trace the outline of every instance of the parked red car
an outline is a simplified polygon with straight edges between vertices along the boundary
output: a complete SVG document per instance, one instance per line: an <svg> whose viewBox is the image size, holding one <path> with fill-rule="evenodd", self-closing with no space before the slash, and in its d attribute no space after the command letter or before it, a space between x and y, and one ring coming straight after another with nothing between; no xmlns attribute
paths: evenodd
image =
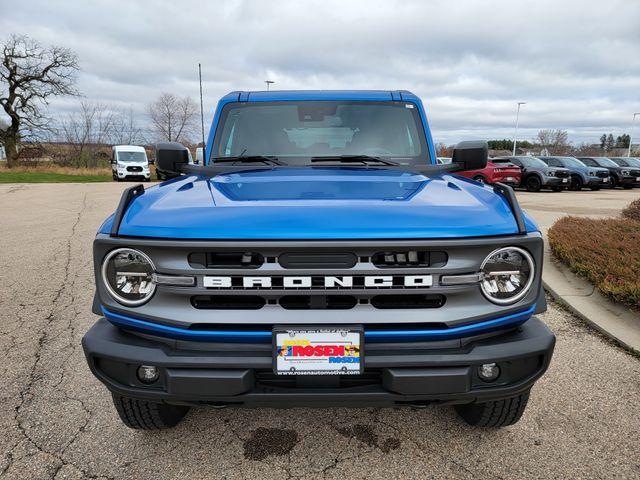
<svg viewBox="0 0 640 480"><path fill-rule="evenodd" d="M495 164L489 159L485 168L476 170L457 172L457 174L483 183L494 183L498 182L507 184L513 187L519 186L521 179L521 168L511 163L505 163Z"/></svg>

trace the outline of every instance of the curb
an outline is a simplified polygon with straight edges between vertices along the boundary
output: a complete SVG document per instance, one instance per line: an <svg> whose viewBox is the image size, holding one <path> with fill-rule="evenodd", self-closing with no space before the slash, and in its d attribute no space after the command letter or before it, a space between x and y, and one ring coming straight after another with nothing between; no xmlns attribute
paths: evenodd
<svg viewBox="0 0 640 480"><path fill-rule="evenodd" d="M545 240L545 257L543 269L543 285L546 291L557 301L565 306L574 314L594 328L623 347L635 353L640 355L640 314L612 301L600 294L592 284L576 275L554 257Z"/></svg>

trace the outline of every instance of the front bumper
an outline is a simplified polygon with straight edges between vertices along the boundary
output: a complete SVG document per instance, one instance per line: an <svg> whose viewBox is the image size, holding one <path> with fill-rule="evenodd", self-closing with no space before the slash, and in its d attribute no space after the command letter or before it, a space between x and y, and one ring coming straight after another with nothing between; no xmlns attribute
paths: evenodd
<svg viewBox="0 0 640 480"><path fill-rule="evenodd" d="M570 178L563 178L547 176L542 176L542 185L545 187L563 187L567 188L570 184Z"/></svg>
<svg viewBox="0 0 640 480"><path fill-rule="evenodd" d="M609 177L603 178L605 177L595 177L589 176L588 175L586 183L585 181L585 186L605 186L605 187L610 185Z"/></svg>
<svg viewBox="0 0 640 480"><path fill-rule="evenodd" d="M528 390L549 366L555 343L555 336L539 319L533 317L520 326L509 331L459 339L422 342L365 343L364 374L355 376L307 377L274 376L272 369L272 346L268 344L208 343L166 339L130 333L120 329L102 318L83 337L82 343L91 372L113 392L130 397L174 404L288 407L299 406L387 406L430 403L453 404L490 401L513 396ZM135 377L138 365L154 365L160 368L160 378L152 385L144 385ZM477 375L477 367L487 363L497 363L502 374L492 383L483 382Z"/></svg>

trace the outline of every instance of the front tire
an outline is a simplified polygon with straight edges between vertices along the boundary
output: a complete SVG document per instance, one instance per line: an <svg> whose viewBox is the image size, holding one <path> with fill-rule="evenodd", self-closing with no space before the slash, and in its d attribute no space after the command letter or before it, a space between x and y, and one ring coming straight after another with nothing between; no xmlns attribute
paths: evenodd
<svg viewBox="0 0 640 480"><path fill-rule="evenodd" d="M157 403L121 396L112 392L112 397L114 405L122 422L129 428L140 430L157 430L171 428L179 423L189 410L190 407L186 406L172 405Z"/></svg>
<svg viewBox="0 0 640 480"><path fill-rule="evenodd" d="M534 175L530 175L532 176L527 177L525 181L525 184L527 191L532 192L537 192L541 190L542 184L541 180L536 176Z"/></svg>
<svg viewBox="0 0 640 480"><path fill-rule="evenodd" d="M473 426L498 428L512 425L518 422L525 410L529 397L529 391L527 391L515 397L489 402L458 405L454 407L459 416L468 424Z"/></svg>
<svg viewBox="0 0 640 480"><path fill-rule="evenodd" d="M583 183L582 179L580 177L576 176L572 176L571 179L570 187L569 187L571 191L579 191L582 189Z"/></svg>

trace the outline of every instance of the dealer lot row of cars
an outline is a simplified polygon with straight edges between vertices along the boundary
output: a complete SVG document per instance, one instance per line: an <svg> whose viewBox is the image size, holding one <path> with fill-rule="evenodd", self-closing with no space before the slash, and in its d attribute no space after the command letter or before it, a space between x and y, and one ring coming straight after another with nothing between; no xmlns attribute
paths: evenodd
<svg viewBox="0 0 640 480"><path fill-rule="evenodd" d="M556 191L569 190L579 191L585 188L596 190L603 188L615 188L620 187L626 189L640 187L640 159L633 157L580 157L558 156L506 156L490 158L485 169L462 172L458 174L485 183L503 183L535 192L545 189ZM447 163L447 159L438 159L442 163Z"/></svg>

